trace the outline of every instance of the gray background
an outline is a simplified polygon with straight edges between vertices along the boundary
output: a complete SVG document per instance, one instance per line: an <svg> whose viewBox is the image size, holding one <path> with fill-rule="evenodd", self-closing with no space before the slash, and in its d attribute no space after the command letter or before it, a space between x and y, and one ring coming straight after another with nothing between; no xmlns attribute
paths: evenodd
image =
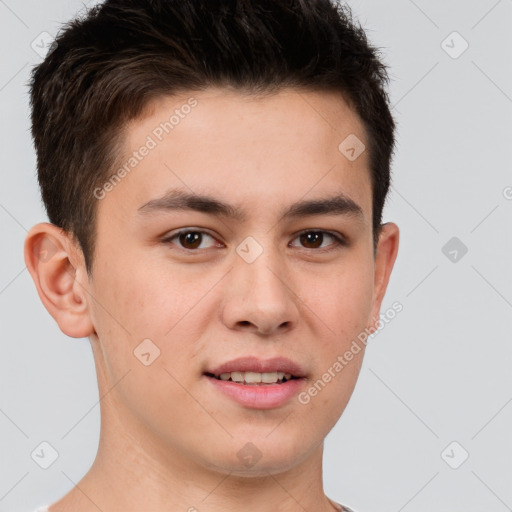
<svg viewBox="0 0 512 512"><path fill-rule="evenodd" d="M327 495L362 512L500 511L512 510L512 393L511 364L512 274L511 267L512 173L510 153L512 129L512 1L353 0L349 2L372 42L382 48L385 62L391 66L391 96L398 125L398 146L393 168L394 182L384 216L401 227L401 247L382 311L398 300L404 310L370 341L357 387L345 413L326 440L324 481ZM31 46L42 31L54 36L60 25L84 6L77 0L28 1L0 0L0 99L1 135L0 229L2 244L0 275L1 354L0 361L0 511L23 512L59 499L85 474L95 458L99 435L99 400L91 350L87 339L76 340L63 335L40 301L23 259L23 241L32 224L45 220L35 177L35 155L31 144L26 84L31 66L42 59ZM57 461L44 471L30 456L43 440L49 442L60 453ZM470 45L460 56L464 43L455 31ZM442 248L454 236L456 245ZM462 257L461 243L469 250Z"/></svg>

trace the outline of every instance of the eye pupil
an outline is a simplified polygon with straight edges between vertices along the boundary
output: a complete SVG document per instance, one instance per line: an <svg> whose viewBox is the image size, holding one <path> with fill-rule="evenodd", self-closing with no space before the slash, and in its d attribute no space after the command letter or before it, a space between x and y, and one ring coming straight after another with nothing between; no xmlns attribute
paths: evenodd
<svg viewBox="0 0 512 512"><path fill-rule="evenodd" d="M193 245L193 247L187 247L190 248L197 248L200 244L201 238L201 234L197 232L188 232L180 234L179 239L180 237L180 242L185 246Z"/></svg>
<svg viewBox="0 0 512 512"><path fill-rule="evenodd" d="M306 232L308 233L303 233L301 236L301 242L304 243L311 243L315 244L316 243L320 240L320 245L321 245L323 234L318 232ZM317 245L314 246L317 247Z"/></svg>

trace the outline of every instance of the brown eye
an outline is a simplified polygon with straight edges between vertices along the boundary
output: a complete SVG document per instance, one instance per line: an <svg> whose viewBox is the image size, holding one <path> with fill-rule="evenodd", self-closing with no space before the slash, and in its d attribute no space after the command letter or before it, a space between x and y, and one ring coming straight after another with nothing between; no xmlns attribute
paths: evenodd
<svg viewBox="0 0 512 512"><path fill-rule="evenodd" d="M164 239L163 242L166 243L174 243L173 240L178 239L178 247L191 251L198 249L203 249L206 247L200 247L205 237L209 238L213 240L215 239L206 232L197 230L185 230L176 233L173 235Z"/></svg>
<svg viewBox="0 0 512 512"><path fill-rule="evenodd" d="M301 243L309 248L317 248L322 245L323 237L323 233L317 232L306 232L308 233L301 234L300 237ZM313 247L309 246L309 244L313 244Z"/></svg>
<svg viewBox="0 0 512 512"><path fill-rule="evenodd" d="M188 249L197 249L200 244L202 240L202 235L198 232L186 232L178 235L178 239L182 245L184 247Z"/></svg>
<svg viewBox="0 0 512 512"><path fill-rule="evenodd" d="M299 234L297 238L300 239L301 246L307 249L325 249L330 250L328 246L332 246L333 249L346 244L342 237L326 231L314 231L305 231ZM334 240L334 243L329 244L326 246L322 246L326 236Z"/></svg>

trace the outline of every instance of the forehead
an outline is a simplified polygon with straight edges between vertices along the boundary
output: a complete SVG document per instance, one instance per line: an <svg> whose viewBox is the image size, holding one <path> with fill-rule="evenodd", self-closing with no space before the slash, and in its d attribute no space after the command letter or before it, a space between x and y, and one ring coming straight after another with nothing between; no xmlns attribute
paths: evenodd
<svg viewBox="0 0 512 512"><path fill-rule="evenodd" d="M365 217L371 217L371 186L368 162L367 140L363 124L339 93L304 91L285 89L273 94L256 96L220 88L211 88L203 91L158 98L149 104L144 116L131 121L125 128L124 148L117 163L116 169L124 168L123 178L108 195L108 200L117 202L119 207L139 211L141 206L164 196L166 192L179 190L190 195L214 197L226 204L236 204L240 219L253 207L262 212L284 212L283 205L296 203L299 198L312 199L343 194L361 207ZM354 158L353 152L346 153L347 148L361 153Z"/></svg>

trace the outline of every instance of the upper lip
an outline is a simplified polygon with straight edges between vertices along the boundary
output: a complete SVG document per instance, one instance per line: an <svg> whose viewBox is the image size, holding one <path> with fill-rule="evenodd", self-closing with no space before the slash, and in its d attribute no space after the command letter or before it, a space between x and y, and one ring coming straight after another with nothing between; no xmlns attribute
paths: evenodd
<svg viewBox="0 0 512 512"><path fill-rule="evenodd" d="M238 358L224 363L212 369L205 372L218 376L224 373L239 372L250 372L263 373L278 372L289 373L298 378L304 377L305 373L300 365L284 357L277 357L265 360L252 356Z"/></svg>

